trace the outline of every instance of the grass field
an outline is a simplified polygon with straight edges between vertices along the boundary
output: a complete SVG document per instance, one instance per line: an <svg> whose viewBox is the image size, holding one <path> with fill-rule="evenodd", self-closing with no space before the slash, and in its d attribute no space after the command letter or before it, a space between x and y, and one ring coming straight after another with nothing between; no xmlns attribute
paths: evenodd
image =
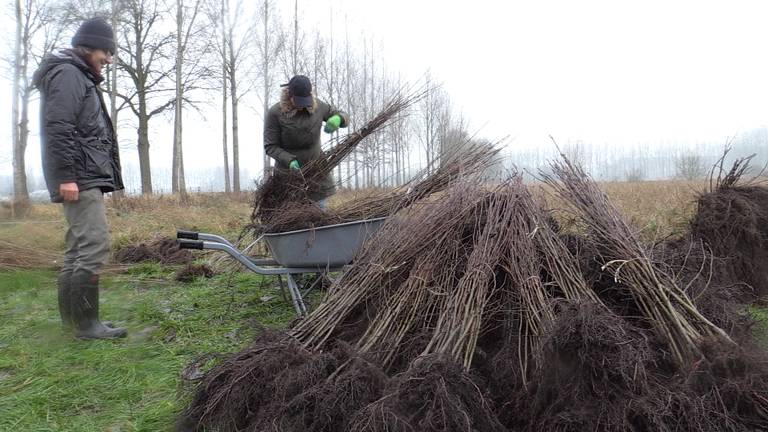
<svg viewBox="0 0 768 432"><path fill-rule="evenodd" d="M0 219L0 431L170 431L177 414L185 406L191 383L182 377L185 367L202 354L234 352L248 342L258 326L283 327L293 318L293 310L281 297L272 280L247 273L225 274L185 285L174 281L174 269L143 263L105 276L102 292L102 316L128 327L129 338L117 341L78 342L62 333L56 308L55 263L63 245L64 222L57 205L35 205L30 216L23 220ZM250 215L249 196L193 195L187 203L174 197L152 198L129 198L109 207L108 214L114 248L150 239L158 235L173 236L177 227L212 232L235 238ZM694 210L693 199L706 185L680 182L604 183L604 189L647 240L682 232ZM768 336L768 309L752 306L751 312L763 321L757 331ZM28 254L30 259L34 265L19 265L20 254ZM200 366L203 370L216 360L208 360Z"/></svg>
<svg viewBox="0 0 768 432"><path fill-rule="evenodd" d="M102 292L102 316L129 328L129 337L125 340L89 342L76 341L62 333L56 307L55 275L49 271L21 270L0 273L0 365L0 431L162 431L171 429L176 415L184 405L187 382L181 378L182 369L200 355L214 352L225 353L235 351L250 339L257 326L284 326L293 316L293 311L269 283L261 287L263 280L256 275L236 274L229 288L226 276L184 285L167 282L170 272L153 265L139 265L125 275L107 277Z"/></svg>

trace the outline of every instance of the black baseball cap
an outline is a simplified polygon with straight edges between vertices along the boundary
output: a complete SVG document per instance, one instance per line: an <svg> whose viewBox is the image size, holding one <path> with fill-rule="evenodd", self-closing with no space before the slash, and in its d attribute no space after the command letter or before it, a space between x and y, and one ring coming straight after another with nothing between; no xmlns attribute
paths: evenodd
<svg viewBox="0 0 768 432"><path fill-rule="evenodd" d="M288 87L291 95L293 98L294 105L298 107L310 107L313 105L312 90L312 86L309 78L303 75L296 75L291 78L289 82L280 86L283 87Z"/></svg>

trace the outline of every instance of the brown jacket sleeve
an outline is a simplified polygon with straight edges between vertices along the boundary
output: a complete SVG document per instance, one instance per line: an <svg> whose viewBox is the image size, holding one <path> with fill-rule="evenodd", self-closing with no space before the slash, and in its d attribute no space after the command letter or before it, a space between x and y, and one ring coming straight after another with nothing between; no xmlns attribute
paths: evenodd
<svg viewBox="0 0 768 432"><path fill-rule="evenodd" d="M286 166L293 160L296 159L295 155L285 150L281 146L281 128L278 116L278 111L274 109L270 109L265 116L263 141L266 153L271 157Z"/></svg>

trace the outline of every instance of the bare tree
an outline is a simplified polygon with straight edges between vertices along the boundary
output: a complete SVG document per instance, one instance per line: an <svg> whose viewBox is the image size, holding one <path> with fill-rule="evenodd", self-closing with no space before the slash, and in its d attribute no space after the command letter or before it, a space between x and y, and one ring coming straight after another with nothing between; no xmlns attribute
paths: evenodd
<svg viewBox="0 0 768 432"><path fill-rule="evenodd" d="M117 78L119 49L120 38L115 36L115 51L114 56L116 57L113 64L109 65L109 69L107 74L110 105L110 118L112 122L114 137L116 144L119 143L118 130L118 116L119 112L117 100L118 82ZM120 15L122 12L122 0L112 0L111 5L110 22L114 31L119 30ZM119 199L124 195L124 190L114 191L112 197Z"/></svg>
<svg viewBox="0 0 768 432"><path fill-rule="evenodd" d="M258 71L259 84L262 91L260 96L262 108L262 115L266 116L271 104L272 95L276 88L276 79L277 67L284 45L284 33L280 25L276 8L272 0L261 0L256 17L256 25L258 30L255 34L255 42L257 49L257 64L261 66ZM269 175L270 157L264 151L263 158L264 176Z"/></svg>
<svg viewBox="0 0 768 432"><path fill-rule="evenodd" d="M25 156L29 134L29 107L34 90L31 83L30 70L35 68L40 62L45 53L49 52L60 39L67 21L55 18L54 6L38 0L16 0L14 4L16 23L16 34L13 63L12 95L12 135L13 153L12 158L14 190L14 201L19 202L15 209L26 209L25 203L29 200L26 172Z"/></svg>
<svg viewBox="0 0 768 432"><path fill-rule="evenodd" d="M240 192L239 142L239 129L238 106L240 100L237 89L238 85L237 67L239 54L239 50L235 50L234 31L234 26L230 23L238 18L240 14L236 12L234 20L230 12L229 5L229 0L225 0L227 11L227 32L228 36L226 49L228 54L227 63L228 80L230 87L232 122L232 142L233 164L233 188L234 192ZM238 10L243 3L238 2Z"/></svg>
<svg viewBox="0 0 768 432"><path fill-rule="evenodd" d="M294 0L294 12L292 29L290 33L289 40L284 49L280 50L281 56L281 63L284 76L292 76L300 73L307 67L303 59L306 57L304 56L306 35L300 28L299 23L300 17L299 15L298 0Z"/></svg>
<svg viewBox="0 0 768 432"><path fill-rule="evenodd" d="M625 180L628 182L639 182L644 180L646 176L645 177L645 172L642 167L638 166L639 165L634 165L627 169L625 173Z"/></svg>
<svg viewBox="0 0 768 432"><path fill-rule="evenodd" d="M169 85L170 77L175 71L175 63L168 60L171 56L169 51L173 48L174 34L160 30L164 18L168 15L168 11L161 0L124 0L125 12L122 25L123 40L120 45L119 66L130 80L132 87L116 94L123 101L120 108L127 106L136 117L138 122L137 135L142 194L149 194L153 193L150 157L149 122L153 117L174 107L176 103L174 88Z"/></svg>
<svg viewBox="0 0 768 432"><path fill-rule="evenodd" d="M344 58L344 93L346 101L346 108L350 116L350 125L347 126L352 130L355 130L357 121L354 116L352 100L356 99L352 96L351 85L355 75L355 71L351 59L351 48L349 38L348 25L346 15L345 17L345 35ZM346 169L349 187L353 186L352 180L350 176L352 166L351 164L354 159L355 163L354 172L355 180L357 177L357 161L355 151L346 159Z"/></svg>
<svg viewBox="0 0 768 432"><path fill-rule="evenodd" d="M434 169L439 156L440 146L440 134L441 128L445 126L446 119L450 114L448 95L440 88L433 88L419 104L418 109L419 109L417 129L417 137L425 153L428 173ZM426 80L427 87L433 87L431 76L427 75Z"/></svg>
<svg viewBox="0 0 768 432"><path fill-rule="evenodd" d="M245 20L242 0L236 0L234 11L229 0L224 0L222 11L222 35L223 51L220 53L228 86L229 98L232 120L231 128L232 132L232 188L235 193L240 191L239 125L239 107L241 100L253 87L253 81L243 79L249 75L253 67L254 26Z"/></svg>
<svg viewBox="0 0 768 432"><path fill-rule="evenodd" d="M222 148L225 192L229 194L232 190L229 162L228 137L228 118L227 113L229 105L229 85L228 78L229 52L228 48L229 32L228 28L229 18L229 3L225 1L209 0L206 4L207 13L211 26L215 33L211 38L216 40L215 46L220 64L219 71L221 75L210 74L216 77L221 93L222 143Z"/></svg>
<svg viewBox="0 0 768 432"><path fill-rule="evenodd" d="M15 0L14 8L16 21L16 26L13 67L12 102L12 127L13 163L14 203L23 203L27 202L29 198L25 168L25 162L26 140L21 140L22 134L20 124L20 116L19 105L21 97L21 83L23 72L23 58L24 54L22 34L23 34L23 12L21 0Z"/></svg>
<svg viewBox="0 0 768 432"><path fill-rule="evenodd" d="M113 128L116 140L117 138L118 107L117 104L117 65L113 63L109 68L108 78L109 82L108 81L110 104L110 117L113 123ZM111 7L110 22L113 30L117 30L119 27L119 19L121 3L121 0L112 0ZM115 56L119 55L119 38L116 36L115 41L116 48Z"/></svg>
<svg viewBox="0 0 768 432"><path fill-rule="evenodd" d="M440 130L440 147L441 161L445 156L456 152L461 151L463 147L469 144L471 138L466 126L463 116L459 115L454 118L444 111L444 117L441 122L446 126Z"/></svg>
<svg viewBox="0 0 768 432"><path fill-rule="evenodd" d="M174 133L172 163L172 192L186 195L186 189L183 159L182 125L183 109L186 102L194 107L194 102L186 97L187 93L197 87L197 83L207 77L209 70L203 62L211 46L205 26L200 25L198 18L203 4L202 0L186 0L192 4L185 7L184 0L176 0L176 36L174 124Z"/></svg>
<svg viewBox="0 0 768 432"><path fill-rule="evenodd" d="M678 156L675 162L676 173L676 177L687 180L695 180L703 178L706 174L707 170L702 157L697 153L691 152L687 152Z"/></svg>
<svg viewBox="0 0 768 432"><path fill-rule="evenodd" d="M231 185L229 168L227 127L228 88L227 73L228 53L227 46L226 17L228 13L226 2L220 1L221 6L220 15L220 27L221 31L220 38L219 53L222 61L221 74L222 108L222 144L225 186L225 193L231 193Z"/></svg>

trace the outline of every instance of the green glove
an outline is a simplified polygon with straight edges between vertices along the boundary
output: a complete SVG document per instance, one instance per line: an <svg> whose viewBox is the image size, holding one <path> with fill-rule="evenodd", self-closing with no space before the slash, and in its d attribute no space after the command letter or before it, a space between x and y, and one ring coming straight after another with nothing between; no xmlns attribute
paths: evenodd
<svg viewBox="0 0 768 432"><path fill-rule="evenodd" d="M299 170L300 168L300 164L298 160L295 159L291 161L289 165L289 168L293 170Z"/></svg>
<svg viewBox="0 0 768 432"><path fill-rule="evenodd" d="M341 121L341 117L337 114L332 116L326 121L324 131L329 134L334 132L340 127Z"/></svg>

